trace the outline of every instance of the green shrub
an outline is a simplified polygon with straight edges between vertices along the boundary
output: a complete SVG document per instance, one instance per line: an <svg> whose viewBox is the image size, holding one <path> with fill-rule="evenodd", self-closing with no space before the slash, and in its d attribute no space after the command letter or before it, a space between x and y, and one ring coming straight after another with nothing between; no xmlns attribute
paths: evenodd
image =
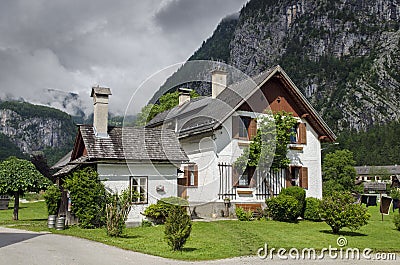
<svg viewBox="0 0 400 265"><path fill-rule="evenodd" d="M149 205L145 210L143 214L144 215L148 218L152 219L152 221L156 224L164 224L167 216L168 216L169 212L173 206L177 205L182 206L189 206L188 201L182 198L176 197L170 197L166 198L163 198L159 200L158 200L156 204Z"/></svg>
<svg viewBox="0 0 400 265"><path fill-rule="evenodd" d="M312 221L321 221L321 202L319 199L310 197L308 198L306 198L305 203L304 219Z"/></svg>
<svg viewBox="0 0 400 265"><path fill-rule="evenodd" d="M390 193L390 197L393 199L400 199L400 189L396 188L393 188Z"/></svg>
<svg viewBox="0 0 400 265"><path fill-rule="evenodd" d="M107 234L110 236L117 237L121 235L125 227L125 223L127 219L129 213L131 209L131 198L128 189L120 195L117 193L110 196L111 197L110 202L106 204Z"/></svg>
<svg viewBox="0 0 400 265"><path fill-rule="evenodd" d="M370 216L366 208L361 205L353 203L355 202L354 197L348 192L333 192L331 196L324 197L321 204L322 214L322 218L324 218L326 223L332 228L332 233L337 234L342 228L346 227L352 230L358 230L362 226L367 224Z"/></svg>
<svg viewBox="0 0 400 265"><path fill-rule="evenodd" d="M141 225L141 227L149 227L153 226L152 222L151 222L147 220L142 220Z"/></svg>
<svg viewBox="0 0 400 265"><path fill-rule="evenodd" d="M59 206L60 206L61 194L60 190L57 185L52 185L50 186L49 186L44 194L44 196L48 212L49 215L56 215L58 214Z"/></svg>
<svg viewBox="0 0 400 265"><path fill-rule="evenodd" d="M105 213L105 207L107 199L107 194L103 184L99 181L97 172L93 169L89 167L75 172L65 180L64 187L65 189L69 190L72 203L72 210L79 219L79 225L84 228L93 228L103 226L106 220Z"/></svg>
<svg viewBox="0 0 400 265"><path fill-rule="evenodd" d="M235 211L236 213L236 215L239 221L249 221L253 220L252 215L253 217L253 211L250 210L246 210L241 207L236 207Z"/></svg>
<svg viewBox="0 0 400 265"><path fill-rule="evenodd" d="M269 215L275 220L280 221L284 221L295 222L301 213L298 200L295 197L287 195L281 195L266 200Z"/></svg>
<svg viewBox="0 0 400 265"><path fill-rule="evenodd" d="M190 236L192 225L190 218L186 211L185 207L173 205L170 209L168 216L166 217L165 228L165 238L168 244L174 251L181 250L189 236Z"/></svg>
<svg viewBox="0 0 400 265"><path fill-rule="evenodd" d="M400 212L399 214L395 214L393 218L393 221L395 225L396 229L400 231Z"/></svg>
<svg viewBox="0 0 400 265"><path fill-rule="evenodd" d="M279 195L283 195L292 196L298 200L298 205L300 213L300 216L304 216L305 205L305 201L306 193L304 189L300 187L296 186L292 186L290 187L289 187L282 189Z"/></svg>

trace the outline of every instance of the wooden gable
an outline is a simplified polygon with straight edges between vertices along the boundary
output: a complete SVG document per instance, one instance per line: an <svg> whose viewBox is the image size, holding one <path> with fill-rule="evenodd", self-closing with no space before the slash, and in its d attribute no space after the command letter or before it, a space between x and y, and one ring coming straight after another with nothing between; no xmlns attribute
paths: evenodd
<svg viewBox="0 0 400 265"><path fill-rule="evenodd" d="M78 133L75 139L75 141L73 151L71 157L71 161L72 161L80 157L88 155L87 154L87 150L85 146L81 132L78 129Z"/></svg>

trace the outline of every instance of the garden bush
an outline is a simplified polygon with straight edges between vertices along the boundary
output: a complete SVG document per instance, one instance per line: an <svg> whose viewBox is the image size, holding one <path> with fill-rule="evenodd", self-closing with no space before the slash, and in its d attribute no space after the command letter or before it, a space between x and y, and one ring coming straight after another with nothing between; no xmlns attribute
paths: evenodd
<svg viewBox="0 0 400 265"><path fill-rule="evenodd" d="M269 214L272 219L279 221L284 221L295 222L301 213L298 200L294 196L284 195L280 194L279 196L271 198L266 200L267 205Z"/></svg>
<svg viewBox="0 0 400 265"><path fill-rule="evenodd" d="M166 197L168 198L163 198L157 201L157 203L148 206L143 213L143 215L150 219L156 224L164 224L171 208L172 207L176 205L183 206L189 206L188 201L182 198L176 197Z"/></svg>
<svg viewBox="0 0 400 265"><path fill-rule="evenodd" d="M305 203L304 219L312 221L321 221L321 200L320 200L316 198L308 197L310 198L306 198Z"/></svg>
<svg viewBox="0 0 400 265"><path fill-rule="evenodd" d="M172 205L168 214L166 218L165 227L165 238L168 244L174 251L182 249L191 232L192 224L189 216L187 213L185 208L181 206Z"/></svg>
<svg viewBox="0 0 400 265"><path fill-rule="evenodd" d="M324 197L321 204L322 214L322 218L324 218L326 223L331 227L334 234L338 234L342 228L346 227L352 230L352 231L357 230L362 226L367 224L370 216L366 208L359 204L354 204L355 200L351 193L347 192L337 192L335 191L329 196Z"/></svg>
<svg viewBox="0 0 400 265"><path fill-rule="evenodd" d="M50 186L49 186L43 196L45 196L44 197L48 212L49 215L57 215L58 213L59 208L61 199L61 192L57 185L52 185Z"/></svg>
<svg viewBox="0 0 400 265"><path fill-rule="evenodd" d="M253 220L253 211L249 210L246 210L241 207L236 207L235 212L237 217L239 221L249 221Z"/></svg>
<svg viewBox="0 0 400 265"><path fill-rule="evenodd" d="M400 212L399 214L395 214L393 218L393 221L395 225L396 229L400 231Z"/></svg>
<svg viewBox="0 0 400 265"><path fill-rule="evenodd" d="M103 226L106 222L105 208L107 200L107 194L103 184L98 178L98 175L96 171L90 167L76 171L65 180L64 187L69 191L72 204L72 210L79 219L79 225L84 228L93 228Z"/></svg>
<svg viewBox="0 0 400 265"><path fill-rule="evenodd" d="M110 202L106 204L106 212L107 234L110 236L117 237L121 235L125 227L125 223L127 219L129 213L131 209L131 198L128 189L118 196L118 193L110 195Z"/></svg>
<svg viewBox="0 0 400 265"><path fill-rule="evenodd" d="M282 189L279 195L285 195L292 196L298 200L298 205L300 213L300 216L304 217L303 216L305 208L305 201L306 193L304 189L298 186L291 186L293 187L289 187Z"/></svg>

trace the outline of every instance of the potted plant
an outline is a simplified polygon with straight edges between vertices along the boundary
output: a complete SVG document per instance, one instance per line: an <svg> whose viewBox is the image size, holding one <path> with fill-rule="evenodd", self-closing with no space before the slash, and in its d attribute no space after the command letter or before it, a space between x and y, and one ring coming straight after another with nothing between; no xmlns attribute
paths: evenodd
<svg viewBox="0 0 400 265"><path fill-rule="evenodd" d="M400 211L400 189L396 188L393 188L391 191L390 196L393 200L393 209L398 208L399 208L399 213Z"/></svg>
<svg viewBox="0 0 400 265"><path fill-rule="evenodd" d="M48 228L54 228L57 215L60 203L61 197L61 193L57 185L53 185L49 186L44 195L45 200L48 212Z"/></svg>

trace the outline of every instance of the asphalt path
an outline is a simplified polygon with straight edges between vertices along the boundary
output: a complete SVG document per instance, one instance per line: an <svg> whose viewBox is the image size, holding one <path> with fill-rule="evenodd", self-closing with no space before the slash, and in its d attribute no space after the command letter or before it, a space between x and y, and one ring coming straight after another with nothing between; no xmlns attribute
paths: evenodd
<svg viewBox="0 0 400 265"><path fill-rule="evenodd" d="M111 265L124 264L122 265L137 264L207 264L224 264L228 265L239 264L298 264L378 264L399 264L400 256L397 255L396 260L388 261L364 260L341 260L326 258L322 260L282 260L275 257L274 259L261 259L256 256L248 257L241 257L229 259L200 262L188 262L168 259L120 249L100 243L74 237L54 234L44 232L40 233L8 228L0 227L0 265L11 265L17 264L26 265L100 265L104 264Z"/></svg>

